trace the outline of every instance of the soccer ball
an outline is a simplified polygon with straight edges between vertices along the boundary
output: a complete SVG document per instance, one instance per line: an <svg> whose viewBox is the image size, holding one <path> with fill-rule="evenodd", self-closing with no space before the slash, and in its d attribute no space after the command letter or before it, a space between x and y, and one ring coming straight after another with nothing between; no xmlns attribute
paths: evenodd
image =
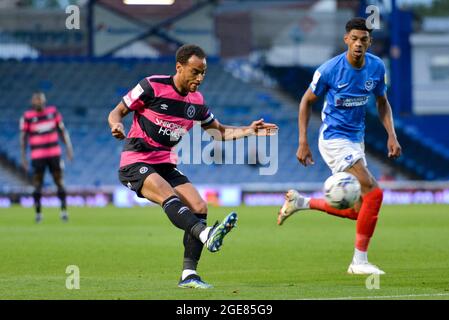
<svg viewBox="0 0 449 320"><path fill-rule="evenodd" d="M361 187L359 182L356 177L351 174L344 172L338 172L327 179L324 184L324 190L325 201L331 206L338 209L345 209L353 207L355 202L360 198L361 192Z"/></svg>

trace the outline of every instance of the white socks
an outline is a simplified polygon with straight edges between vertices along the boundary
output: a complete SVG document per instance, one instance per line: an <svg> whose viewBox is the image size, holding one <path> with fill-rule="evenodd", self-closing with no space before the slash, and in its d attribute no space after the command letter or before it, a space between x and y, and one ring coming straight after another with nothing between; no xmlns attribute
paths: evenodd
<svg viewBox="0 0 449 320"><path fill-rule="evenodd" d="M186 269L187 270L183 270L181 278L183 280L190 275L195 274L197 274L196 270Z"/></svg>
<svg viewBox="0 0 449 320"><path fill-rule="evenodd" d="M298 198L295 203L296 210L297 209L309 209L310 207L310 202L311 198L307 197L301 197L303 196L299 197Z"/></svg>
<svg viewBox="0 0 449 320"><path fill-rule="evenodd" d="M366 263L368 262L367 253L359 250L355 248L353 259L353 263L357 264L361 264Z"/></svg>
<svg viewBox="0 0 449 320"><path fill-rule="evenodd" d="M210 231L212 227L206 227L200 234L199 236L200 240L203 244L207 241L209 233L209 231Z"/></svg>

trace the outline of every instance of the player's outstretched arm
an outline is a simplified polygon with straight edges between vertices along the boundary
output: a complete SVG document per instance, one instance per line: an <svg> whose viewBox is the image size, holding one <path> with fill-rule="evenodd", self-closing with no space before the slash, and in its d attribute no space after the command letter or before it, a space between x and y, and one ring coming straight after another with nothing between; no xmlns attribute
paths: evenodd
<svg viewBox="0 0 449 320"><path fill-rule="evenodd" d="M108 118L108 122L111 129L111 133L113 137L120 140L124 139L126 136L123 123L122 122L123 118L131 111L122 103L124 102L120 102L109 114Z"/></svg>
<svg viewBox="0 0 449 320"><path fill-rule="evenodd" d="M216 118L211 124L203 128L216 140L222 141L225 140L232 140L254 135L261 136L271 136L276 134L278 129L277 125L270 123L265 123L263 118L252 122L249 126L232 126L221 124Z"/></svg>
<svg viewBox="0 0 449 320"><path fill-rule="evenodd" d="M312 106L319 98L309 88L303 96L299 105L299 114L298 118L299 134L299 145L296 156L298 160L301 164L305 166L309 165L314 164L313 158L308 142L307 134L307 130L311 114Z"/></svg>
<svg viewBox="0 0 449 320"><path fill-rule="evenodd" d="M380 119L387 132L388 136L387 144L388 152L388 157L395 159L399 157L402 152L401 147L397 139L396 133L394 127L394 123L391 106L386 95L382 96L378 96L376 100L377 100L377 107Z"/></svg>

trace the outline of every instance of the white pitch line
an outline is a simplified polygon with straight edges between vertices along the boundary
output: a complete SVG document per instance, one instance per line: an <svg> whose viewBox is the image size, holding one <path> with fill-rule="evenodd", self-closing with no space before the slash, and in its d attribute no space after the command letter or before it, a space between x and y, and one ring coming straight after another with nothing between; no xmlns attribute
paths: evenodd
<svg viewBox="0 0 449 320"><path fill-rule="evenodd" d="M449 293L437 293L433 294L421 294L401 295L379 296L350 296L346 297L326 298L316 298L298 299L301 300L341 300L362 299L380 299L399 298L403 298L424 297L432 297L445 296L449 296Z"/></svg>

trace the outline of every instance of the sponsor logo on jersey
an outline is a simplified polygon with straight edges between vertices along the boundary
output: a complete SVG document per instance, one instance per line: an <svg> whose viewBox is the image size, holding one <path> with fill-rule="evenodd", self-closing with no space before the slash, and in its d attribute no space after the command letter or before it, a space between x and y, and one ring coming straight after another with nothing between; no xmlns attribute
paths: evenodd
<svg viewBox="0 0 449 320"><path fill-rule="evenodd" d="M340 107L352 107L363 106L368 104L369 96L361 96L363 97L345 98L339 97L335 97L335 106Z"/></svg>
<svg viewBox="0 0 449 320"><path fill-rule="evenodd" d="M55 127L55 123L53 122L43 122L45 123L37 124L36 127L36 132L40 133L44 133L53 130Z"/></svg>
<svg viewBox="0 0 449 320"><path fill-rule="evenodd" d="M175 141L179 140L184 133L186 133L186 130L181 126L175 123L164 120L157 118L156 119L156 124L160 127L158 133L158 134L162 135L166 135L171 137L171 140Z"/></svg>

